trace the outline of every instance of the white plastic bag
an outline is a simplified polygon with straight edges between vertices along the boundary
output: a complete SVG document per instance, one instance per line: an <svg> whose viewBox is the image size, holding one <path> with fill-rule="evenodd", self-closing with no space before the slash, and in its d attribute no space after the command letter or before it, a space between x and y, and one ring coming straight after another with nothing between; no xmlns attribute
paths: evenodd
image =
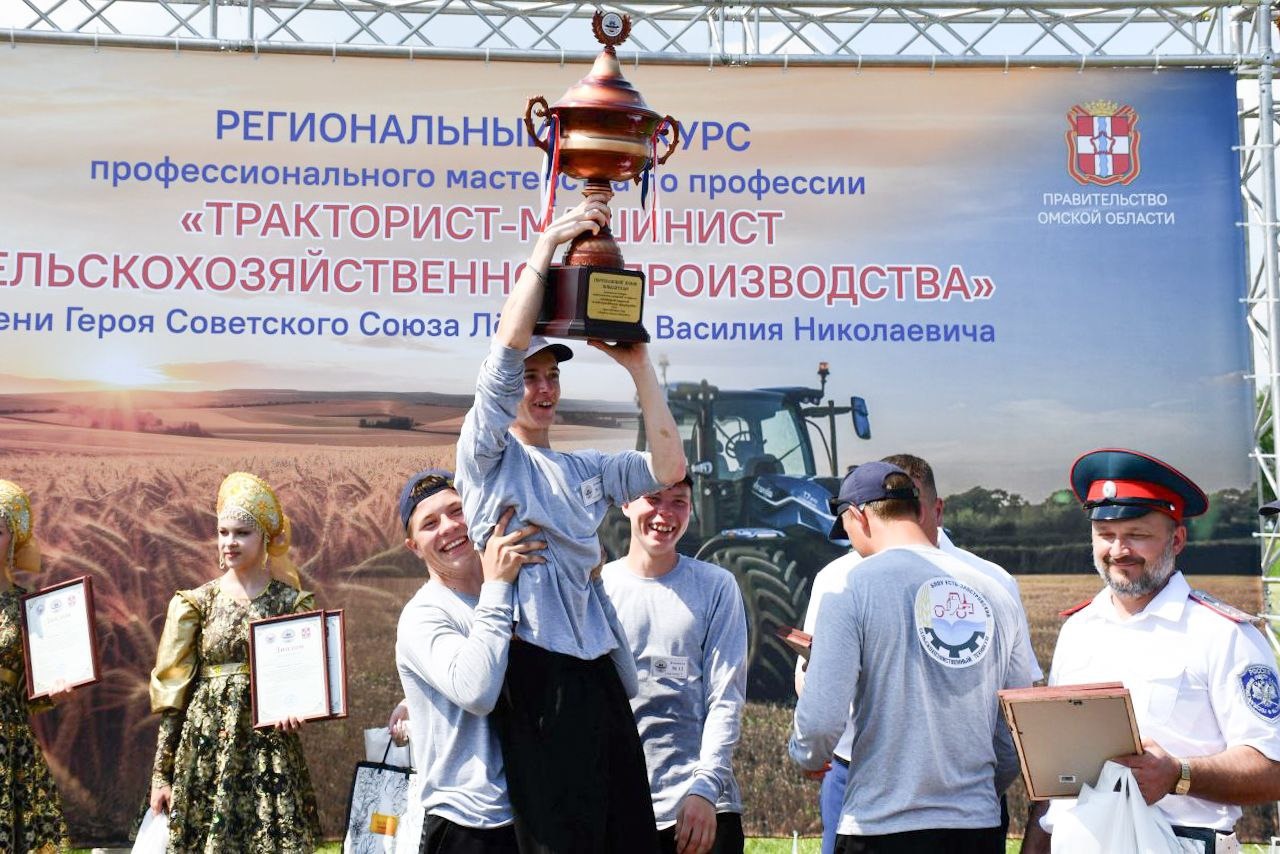
<svg viewBox="0 0 1280 854"><path fill-rule="evenodd" d="M1117 763L1108 761L1104 765L1095 786L1084 785L1075 805L1056 818L1051 837L1051 850L1057 854L1115 854L1119 852L1133 852L1137 854L1194 854L1199 849L1192 843L1175 836L1169 824L1155 808L1146 804L1130 769Z"/></svg>
<svg viewBox="0 0 1280 854"><path fill-rule="evenodd" d="M147 809L132 847L132 854L166 854L169 838L168 812L155 813L151 809Z"/></svg>
<svg viewBox="0 0 1280 854"><path fill-rule="evenodd" d="M401 747L392 743L389 730L385 727L364 729L365 761L381 763L403 767L411 767L410 749L408 745Z"/></svg>

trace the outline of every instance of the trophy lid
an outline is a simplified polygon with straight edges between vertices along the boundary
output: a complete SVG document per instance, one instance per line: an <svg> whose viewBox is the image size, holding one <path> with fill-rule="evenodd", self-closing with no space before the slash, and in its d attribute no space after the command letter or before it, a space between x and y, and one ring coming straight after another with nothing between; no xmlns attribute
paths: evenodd
<svg viewBox="0 0 1280 854"><path fill-rule="evenodd" d="M630 16L597 10L593 18L593 32L598 40L606 46L596 59L590 73L571 87L549 110L556 111L564 109L599 109L638 112L657 118L657 113L649 108L637 90L623 77L616 53L616 46L624 42L630 33Z"/></svg>

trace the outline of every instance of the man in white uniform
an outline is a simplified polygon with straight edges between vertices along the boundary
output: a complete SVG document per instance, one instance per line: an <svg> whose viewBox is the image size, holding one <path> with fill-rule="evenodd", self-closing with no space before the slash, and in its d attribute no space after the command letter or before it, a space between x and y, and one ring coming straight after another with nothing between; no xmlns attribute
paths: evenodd
<svg viewBox="0 0 1280 854"><path fill-rule="evenodd" d="M1089 601L1071 610L1058 639L1048 684L1054 685L1121 681L1131 693L1144 753L1116 759L1131 768L1144 796L1173 825L1176 835L1197 841L1207 853L1239 850L1232 831L1242 805L1280 800L1280 688L1273 655L1247 615L1193 589L1173 564L1186 543L1185 519L1205 513L1209 504L1203 492L1180 472L1152 457L1123 449L1100 449L1084 455L1073 465L1070 484L1091 518L1094 564L1108 586ZM1048 852L1054 819L1073 802L1056 799L1046 812L1042 802L1031 809L1023 852Z"/></svg>

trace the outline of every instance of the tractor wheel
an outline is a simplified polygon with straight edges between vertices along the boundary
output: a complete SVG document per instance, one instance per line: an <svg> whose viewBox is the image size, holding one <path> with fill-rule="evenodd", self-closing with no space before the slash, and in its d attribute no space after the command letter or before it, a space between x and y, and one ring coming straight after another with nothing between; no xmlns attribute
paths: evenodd
<svg viewBox="0 0 1280 854"><path fill-rule="evenodd" d="M793 697L796 656L775 636L775 630L782 626L798 627L802 621L809 588L809 579L802 574L798 561L781 542L756 541L742 544L726 544L703 558L726 569L735 576L743 596L748 624L748 696L753 699L778 700Z"/></svg>
<svg viewBox="0 0 1280 854"><path fill-rule="evenodd" d="M631 533L630 521L617 506L611 506L598 530L598 537L606 553L608 561L616 560L626 555L629 550Z"/></svg>

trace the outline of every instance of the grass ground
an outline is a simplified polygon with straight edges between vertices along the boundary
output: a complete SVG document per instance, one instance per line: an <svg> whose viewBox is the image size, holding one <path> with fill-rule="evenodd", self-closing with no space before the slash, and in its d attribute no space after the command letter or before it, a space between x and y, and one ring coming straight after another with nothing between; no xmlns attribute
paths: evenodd
<svg viewBox="0 0 1280 854"><path fill-rule="evenodd" d="M803 837L795 840L788 838L751 838L746 841L745 854L810 854L820 854L820 839L813 837ZM1243 845L1241 851L1245 854L1269 854L1270 848L1264 845ZM1018 854L1021 843L1021 839L1010 839L1007 845L1007 854ZM320 851L324 854L341 854L341 844L325 845Z"/></svg>
<svg viewBox="0 0 1280 854"><path fill-rule="evenodd" d="M745 854L820 854L820 839L813 837L803 837L794 840L790 838L751 838L746 841ZM1263 845L1243 845L1241 851L1245 854L1270 854L1271 848ZM329 843L318 849L318 854L341 854L342 848L341 843ZM1007 846L1007 854L1018 854L1021 842L1019 839L1010 839ZM93 849L73 849L74 854L89 854Z"/></svg>
<svg viewBox="0 0 1280 854"><path fill-rule="evenodd" d="M745 850L747 854L794 854L817 854L820 850L820 840L812 837L805 837L797 840L778 838L755 838L747 840ZM1245 854L1269 854L1269 847L1262 845L1243 845L1241 851ZM1007 845L1007 854L1018 854L1021 843L1021 839L1010 839Z"/></svg>

